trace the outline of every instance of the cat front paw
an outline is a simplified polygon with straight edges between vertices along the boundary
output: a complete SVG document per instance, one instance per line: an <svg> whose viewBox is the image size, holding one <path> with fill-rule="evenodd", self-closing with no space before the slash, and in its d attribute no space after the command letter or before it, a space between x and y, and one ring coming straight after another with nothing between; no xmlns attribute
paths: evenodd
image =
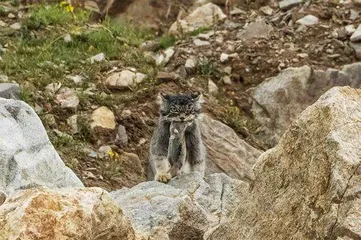
<svg viewBox="0 0 361 240"><path fill-rule="evenodd" d="M165 173L163 174L156 174L155 179L155 180L160 182L167 183L171 178L172 177L170 173Z"/></svg>

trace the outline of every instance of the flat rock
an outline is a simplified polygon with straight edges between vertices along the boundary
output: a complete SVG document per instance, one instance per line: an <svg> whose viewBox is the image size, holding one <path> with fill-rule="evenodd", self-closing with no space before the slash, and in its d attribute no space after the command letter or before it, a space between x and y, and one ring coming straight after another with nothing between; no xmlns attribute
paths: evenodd
<svg viewBox="0 0 361 240"><path fill-rule="evenodd" d="M169 47L171 48L168 48L163 52L155 56L156 65L158 66L165 65L168 63L174 54L175 52L173 47Z"/></svg>
<svg viewBox="0 0 361 240"><path fill-rule="evenodd" d="M360 61L361 59L361 42L359 43L354 43L350 42L350 47L352 47L355 51L356 56Z"/></svg>
<svg viewBox="0 0 361 240"><path fill-rule="evenodd" d="M93 65L93 63L105 61L105 55L104 53L100 53L90 58L90 61Z"/></svg>
<svg viewBox="0 0 361 240"><path fill-rule="evenodd" d="M226 18L226 16L218 6L212 3L208 3L198 7L191 13L183 19L177 21L173 23L169 30L169 34L174 35L178 35L176 34L191 32L203 27L209 27L213 25L218 21L222 20Z"/></svg>
<svg viewBox="0 0 361 240"><path fill-rule="evenodd" d="M291 8L300 4L304 1L302 0L282 0L284 1L280 1L279 4L280 9L285 10L291 9Z"/></svg>
<svg viewBox="0 0 361 240"><path fill-rule="evenodd" d="M350 39L352 42L356 42L361 41L361 24L360 24L353 34L352 34Z"/></svg>
<svg viewBox="0 0 361 240"><path fill-rule="evenodd" d="M21 25L20 23L14 23L10 25L10 28L16 30L20 30L22 26Z"/></svg>
<svg viewBox="0 0 361 240"><path fill-rule="evenodd" d="M119 205L123 210L124 214L129 218L133 225L137 234L144 237L144 239L171 239L175 240L192 239L205 239L209 233L221 223L225 222L233 211L235 206L238 202L239 195L243 194L243 190L248 185L241 181L232 179L223 174L214 174L209 176L204 179L197 173L180 176L171 180L168 184L153 181L141 183L130 189L126 188L110 193L112 197Z"/></svg>
<svg viewBox="0 0 361 240"><path fill-rule="evenodd" d="M0 190L9 193L21 188L34 185L45 186L50 188L71 187L83 187L82 183L70 169L66 167L49 140L41 121L33 109L22 101L2 99L0 97L0 154L1 158L0 163Z"/></svg>
<svg viewBox="0 0 361 240"><path fill-rule="evenodd" d="M173 72L163 72L161 71L157 73L157 77L156 77L158 81L164 82L165 81L174 81L179 79L180 77L179 75Z"/></svg>
<svg viewBox="0 0 361 240"><path fill-rule="evenodd" d="M62 87L58 92L56 96L56 100L60 105L63 108L75 109L78 107L79 103L79 99L75 90L71 89L67 87Z"/></svg>
<svg viewBox="0 0 361 240"><path fill-rule="evenodd" d="M146 75L141 73L135 72L128 70L123 70L123 71L116 73L114 73L107 78L105 83L109 88L116 89L122 89L131 87L142 82L146 79Z"/></svg>
<svg viewBox="0 0 361 240"><path fill-rule="evenodd" d="M194 45L198 47L205 46L209 46L210 44L210 42L209 41L205 41L198 39L194 39L193 42Z"/></svg>
<svg viewBox="0 0 361 240"><path fill-rule="evenodd" d="M361 90L348 87L334 87L321 96L313 105L309 107L295 120L277 145L263 154L254 168L257 180L253 182L248 194L241 196L241 201L231 221L218 228L208 239L212 240L245 239L259 240L288 239L359 239L361 235L361 220L360 216L361 202L358 196L360 187L361 175L360 171L361 159L361 124L359 120L361 115Z"/></svg>
<svg viewBox="0 0 361 240"><path fill-rule="evenodd" d="M247 25L242 31L237 34L237 38L243 40L248 40L253 38L268 37L270 33L273 29L273 27L265 22L264 20L258 20Z"/></svg>
<svg viewBox="0 0 361 240"><path fill-rule="evenodd" d="M317 24L319 21L319 20L316 16L310 15L306 15L306 16L296 21L296 23L301 24L299 25L310 26Z"/></svg>
<svg viewBox="0 0 361 240"><path fill-rule="evenodd" d="M204 115L201 122L202 136L207 152L207 157L206 174L217 173L224 173L233 178L249 181L253 180L255 176L252 169L258 158L261 154L263 152L253 147L243 140L239 138L234 130L219 121L213 119L207 115Z"/></svg>
<svg viewBox="0 0 361 240"><path fill-rule="evenodd" d="M108 108L104 106L97 108L93 113L92 112L91 119L92 119L91 128L99 127L105 129L115 129L116 124L115 119L114 113Z"/></svg>
<svg viewBox="0 0 361 240"><path fill-rule="evenodd" d="M5 203L0 208L0 239L116 239L133 240L137 239L134 230L129 222L123 214L121 209L111 198L107 192L99 188L61 189L52 190L44 188L38 189L30 189L16 192L10 195Z"/></svg>
<svg viewBox="0 0 361 240"><path fill-rule="evenodd" d="M20 99L20 88L18 84L14 83L0 83L0 98L13 99Z"/></svg>
<svg viewBox="0 0 361 240"><path fill-rule="evenodd" d="M263 125L265 133L270 134L266 140L272 145L276 144L283 133L302 111L315 102L321 95L334 86L349 86L357 88L361 86L361 63L353 63L355 64L345 65L341 70L329 69L327 71L313 70L309 67L305 66L298 68L290 68L283 70L280 74L265 81L255 88L251 94L256 101L253 102L252 109L255 119Z"/></svg>
<svg viewBox="0 0 361 240"><path fill-rule="evenodd" d="M212 94L214 94L218 93L219 88L218 87L210 78L208 81L208 92Z"/></svg>

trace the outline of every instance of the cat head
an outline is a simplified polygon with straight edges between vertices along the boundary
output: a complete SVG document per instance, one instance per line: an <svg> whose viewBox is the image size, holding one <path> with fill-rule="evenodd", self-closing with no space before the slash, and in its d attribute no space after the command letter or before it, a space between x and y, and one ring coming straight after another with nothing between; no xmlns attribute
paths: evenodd
<svg viewBox="0 0 361 240"><path fill-rule="evenodd" d="M197 92L192 94L183 94L171 95L160 93L158 97L158 103L160 106L160 113L162 118L168 121L173 122L183 122L192 121L197 118L201 111L201 104L204 102L202 93Z"/></svg>

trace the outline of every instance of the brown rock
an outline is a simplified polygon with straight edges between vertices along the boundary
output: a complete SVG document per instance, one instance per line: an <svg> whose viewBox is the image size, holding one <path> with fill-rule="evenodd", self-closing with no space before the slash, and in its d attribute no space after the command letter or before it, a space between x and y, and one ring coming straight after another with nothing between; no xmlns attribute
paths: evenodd
<svg viewBox="0 0 361 240"><path fill-rule="evenodd" d="M224 124L205 115L202 117L202 137L207 150L207 159L206 174L208 174L220 172L225 173L230 177L244 180L250 180L254 179L254 174L252 168L261 154L261 151L253 147L237 136L233 129Z"/></svg>
<svg viewBox="0 0 361 240"><path fill-rule="evenodd" d="M53 190L42 188L40 189L30 189L16 192L9 197L5 204L0 206L0 239L20 239L24 240L39 239L117 239L131 240L136 239L136 235L130 223L123 214L121 209L110 197L107 192L98 188Z"/></svg>
<svg viewBox="0 0 361 240"><path fill-rule="evenodd" d="M347 87L335 87L328 91L313 105L307 108L290 127L283 136L278 145L263 154L254 168L256 179L249 188L249 192L241 197L241 203L232 220L214 232L209 239L215 240L236 239L268 240L281 239L342 239L342 237L351 237L346 239L361 239L361 214L360 216L361 202L359 196L359 184L361 180L361 124L359 120L361 115L361 91Z"/></svg>

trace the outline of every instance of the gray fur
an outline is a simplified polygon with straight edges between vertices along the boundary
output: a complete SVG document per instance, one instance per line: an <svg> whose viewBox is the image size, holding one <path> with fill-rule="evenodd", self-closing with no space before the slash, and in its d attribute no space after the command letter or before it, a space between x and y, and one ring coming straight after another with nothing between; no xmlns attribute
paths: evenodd
<svg viewBox="0 0 361 240"><path fill-rule="evenodd" d="M151 140L150 148L148 180L157 180L163 182L167 182L173 177L183 173L198 171L204 174L205 156L205 148L202 141L199 120L202 100L202 94L163 95L158 96L158 102L160 105L160 115L157 127Z"/></svg>

